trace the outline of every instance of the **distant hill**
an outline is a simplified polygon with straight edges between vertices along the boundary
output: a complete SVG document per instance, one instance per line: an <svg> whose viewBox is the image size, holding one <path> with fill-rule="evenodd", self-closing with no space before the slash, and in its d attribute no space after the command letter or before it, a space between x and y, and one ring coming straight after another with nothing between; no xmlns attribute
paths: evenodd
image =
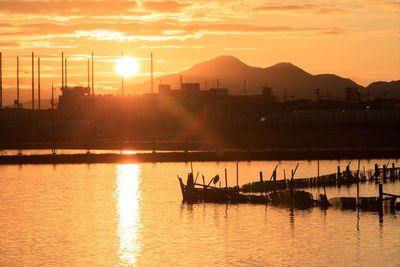
<svg viewBox="0 0 400 267"><path fill-rule="evenodd" d="M315 99L315 91L318 86L322 97L344 97L344 91L347 86L353 86L362 87L351 80L332 74L325 74L313 75L290 63L279 63L266 68L255 67L249 66L233 56L220 56L213 59L195 65L187 70L179 73L162 76L154 79L154 88L157 93L159 83L171 84L172 88L179 88L181 74L184 82L196 82L200 83L202 89L213 87L217 87L217 80L219 80L220 87L228 88L231 94L246 94L251 95L260 94L263 86L271 86L275 95L280 98L284 97L298 99ZM136 94L149 92L149 81L144 83L126 86L126 91L132 94L134 91ZM246 80L246 87L244 90L244 80Z"/></svg>
<svg viewBox="0 0 400 267"><path fill-rule="evenodd" d="M375 98L384 98L382 97L391 98L400 98L400 80L396 81L394 81L388 82L382 81L374 82L367 86L365 90L369 91L370 97Z"/></svg>

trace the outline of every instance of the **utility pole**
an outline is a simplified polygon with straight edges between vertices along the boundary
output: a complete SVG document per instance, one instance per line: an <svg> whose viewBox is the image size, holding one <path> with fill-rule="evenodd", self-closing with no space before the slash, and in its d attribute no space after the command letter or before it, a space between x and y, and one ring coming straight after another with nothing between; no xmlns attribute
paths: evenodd
<svg viewBox="0 0 400 267"><path fill-rule="evenodd" d="M32 51L32 110L34 110L34 105L35 107L34 102L34 54Z"/></svg>
<svg viewBox="0 0 400 267"><path fill-rule="evenodd" d="M92 51L92 95L96 94L95 93L94 88L95 87L94 84L94 55Z"/></svg>
<svg viewBox="0 0 400 267"><path fill-rule="evenodd" d="M153 83L153 54L151 51L151 94L155 93L154 92Z"/></svg>
<svg viewBox="0 0 400 267"><path fill-rule="evenodd" d="M19 108L20 104L20 100L19 85L19 56L17 56L17 108Z"/></svg>
<svg viewBox="0 0 400 267"><path fill-rule="evenodd" d="M41 91L40 76L40 57L38 57L38 110L42 109L41 108Z"/></svg>
<svg viewBox="0 0 400 267"><path fill-rule="evenodd" d="M121 95L124 96L124 77L123 72L122 70L121 79ZM123 64L123 60L124 56L123 53L121 53L121 61Z"/></svg>

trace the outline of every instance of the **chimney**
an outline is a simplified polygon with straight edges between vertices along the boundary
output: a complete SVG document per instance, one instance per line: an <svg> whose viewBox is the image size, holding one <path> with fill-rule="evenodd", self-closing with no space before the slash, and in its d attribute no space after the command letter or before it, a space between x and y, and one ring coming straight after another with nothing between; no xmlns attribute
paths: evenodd
<svg viewBox="0 0 400 267"><path fill-rule="evenodd" d="M33 111L35 106L34 103L34 54L32 51L32 109Z"/></svg>
<svg viewBox="0 0 400 267"><path fill-rule="evenodd" d="M64 54L62 51L62 56L61 60L62 66L62 79L61 88L65 87L64 86Z"/></svg>
<svg viewBox="0 0 400 267"><path fill-rule="evenodd" d="M0 109L2 109L3 105L3 95L2 80L2 52L0 52Z"/></svg>
<svg viewBox="0 0 400 267"><path fill-rule="evenodd" d="M94 87L94 55L92 51L92 95L93 95L95 94L94 89L95 85Z"/></svg>
<svg viewBox="0 0 400 267"><path fill-rule="evenodd" d="M19 108L20 99L19 94L20 96L19 91L19 58L17 55L17 107Z"/></svg>
<svg viewBox="0 0 400 267"><path fill-rule="evenodd" d="M38 57L38 110L42 109L41 108L41 95L40 80L40 57Z"/></svg>

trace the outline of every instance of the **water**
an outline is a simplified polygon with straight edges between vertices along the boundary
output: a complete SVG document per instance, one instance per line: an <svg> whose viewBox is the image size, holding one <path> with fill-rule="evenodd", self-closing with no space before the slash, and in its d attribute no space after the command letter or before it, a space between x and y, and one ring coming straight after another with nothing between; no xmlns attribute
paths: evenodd
<svg viewBox="0 0 400 267"><path fill-rule="evenodd" d="M400 232L398 214L385 213L380 223L378 213L366 212L344 211L332 208L326 211L315 208L307 210L293 210L261 205L182 204L180 191L176 175L185 176L191 165L183 163L146 163L142 164L44 165L0 166L1 187L0 192L0 266L228 266L400 266ZM208 180L215 174L223 175L224 167L228 169L229 186L236 183L235 163L229 162L213 163L194 163L194 173L201 172ZM258 179L258 171L263 170L266 178L278 162L241 162L239 166L240 184ZM316 161L302 161L298 170L298 177L316 176ZM320 161L321 174L334 172L339 163L343 169L347 162ZM327 188L328 198L340 195L355 195L355 188ZM288 172L297 165L295 161L282 161L278 170L278 177L282 177L283 168ZM361 195L377 195L376 184L361 185ZM385 184L384 190L400 194L400 184ZM371 168L376 161L361 161L361 167ZM352 162L353 170L357 164Z"/></svg>

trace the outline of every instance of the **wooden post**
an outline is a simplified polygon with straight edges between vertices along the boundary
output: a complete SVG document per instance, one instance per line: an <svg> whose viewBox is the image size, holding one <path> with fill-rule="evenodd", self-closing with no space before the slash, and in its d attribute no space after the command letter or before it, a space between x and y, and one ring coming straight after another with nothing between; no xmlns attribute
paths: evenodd
<svg viewBox="0 0 400 267"><path fill-rule="evenodd" d="M204 192L206 190L205 181L204 175L202 175L203 186Z"/></svg>
<svg viewBox="0 0 400 267"><path fill-rule="evenodd" d="M360 178L359 180L360 166L360 160L358 160L358 168L356 177L357 189L357 207L361 206L360 205L359 192L359 182Z"/></svg>
<svg viewBox="0 0 400 267"><path fill-rule="evenodd" d="M350 166L348 165L347 164L345 174L345 179L347 180L344 180L348 182L351 174L350 173Z"/></svg>
<svg viewBox="0 0 400 267"><path fill-rule="evenodd" d="M185 192L184 185L181 178L178 176L178 178L180 185L182 195L183 199L184 201L185 199Z"/></svg>
<svg viewBox="0 0 400 267"><path fill-rule="evenodd" d="M367 181L366 180L366 173L365 166L363 166L363 182Z"/></svg>
<svg viewBox="0 0 400 267"><path fill-rule="evenodd" d="M225 167L225 189L227 190L228 189L227 182L227 170Z"/></svg>
<svg viewBox="0 0 400 267"><path fill-rule="evenodd" d="M374 167L375 172L374 173L375 180L378 180L379 176L379 169L378 164L375 164Z"/></svg>
<svg viewBox="0 0 400 267"><path fill-rule="evenodd" d="M382 212L383 206L383 187L382 180L379 184L379 211Z"/></svg>
<svg viewBox="0 0 400 267"><path fill-rule="evenodd" d="M236 166L236 179L237 189L239 192L239 164L237 161Z"/></svg>
<svg viewBox="0 0 400 267"><path fill-rule="evenodd" d="M393 181L395 181L395 163L392 163L392 166L390 174L390 179Z"/></svg>
<svg viewBox="0 0 400 267"><path fill-rule="evenodd" d="M192 162L190 162L191 170L192 175L193 173L193 167Z"/></svg>
<svg viewBox="0 0 400 267"><path fill-rule="evenodd" d="M292 190L294 190L295 186L294 179L294 172L292 168L291 172L291 176L289 189Z"/></svg>
<svg viewBox="0 0 400 267"><path fill-rule="evenodd" d="M385 165L383 165L383 182L386 183L387 173L387 166Z"/></svg>
<svg viewBox="0 0 400 267"><path fill-rule="evenodd" d="M277 189L276 178L276 168L273 172L273 177L274 187L274 191L275 193Z"/></svg>
<svg viewBox="0 0 400 267"><path fill-rule="evenodd" d="M261 184L263 181L263 173L261 170L259 173L260 179Z"/></svg>

